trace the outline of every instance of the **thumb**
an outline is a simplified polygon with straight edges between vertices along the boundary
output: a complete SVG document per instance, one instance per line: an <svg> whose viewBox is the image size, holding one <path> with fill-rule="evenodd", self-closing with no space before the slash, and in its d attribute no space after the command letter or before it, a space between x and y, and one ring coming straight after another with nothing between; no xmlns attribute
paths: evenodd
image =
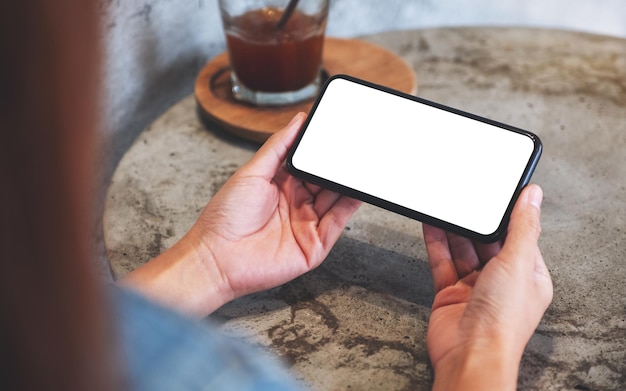
<svg viewBox="0 0 626 391"><path fill-rule="evenodd" d="M266 141L246 165L243 169L247 175L260 176L269 179L273 178L284 160L290 147L291 147L306 117L305 113L299 111L292 119L287 126L274 134Z"/></svg>
<svg viewBox="0 0 626 391"><path fill-rule="evenodd" d="M542 189L538 185L530 184L522 192L516 203L512 212L507 235L504 246L502 250L504 260L513 262L517 260L530 268L534 268L533 261L536 257L538 246L538 240L541 232L540 217L540 212L543 195Z"/></svg>

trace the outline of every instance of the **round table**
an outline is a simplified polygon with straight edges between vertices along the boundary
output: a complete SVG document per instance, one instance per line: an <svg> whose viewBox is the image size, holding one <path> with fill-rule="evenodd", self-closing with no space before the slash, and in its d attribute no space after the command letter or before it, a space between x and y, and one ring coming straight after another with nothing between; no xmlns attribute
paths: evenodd
<svg viewBox="0 0 626 391"><path fill-rule="evenodd" d="M544 144L544 152L532 181L540 184L545 191L540 245L554 281L554 299L523 357L519 380L520 389L618 389L626 387L626 155L626 40L583 33L517 28L449 28L382 33L361 38L396 52L417 72L419 96L538 133ZM326 261L317 269L285 285L231 302L209 317L225 331L269 348L285 361L297 379L317 390L430 390L432 376L424 341L432 298L432 285L419 222L364 204L350 222ZM256 150L257 145L230 136L216 126L198 121L193 95L179 102L144 130L119 163L108 190L103 218L105 245L113 272L118 277L166 249L182 236L217 189Z"/></svg>

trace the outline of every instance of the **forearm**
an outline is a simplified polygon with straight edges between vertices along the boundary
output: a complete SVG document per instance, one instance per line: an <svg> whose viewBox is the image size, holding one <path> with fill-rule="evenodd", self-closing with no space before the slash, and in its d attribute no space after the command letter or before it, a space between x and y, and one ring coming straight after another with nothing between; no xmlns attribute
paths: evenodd
<svg viewBox="0 0 626 391"><path fill-rule="evenodd" d="M212 261L210 252L200 250L202 244L194 240L193 236L188 235L162 254L123 277L118 283L132 289L161 304L188 315L201 318L206 316L234 298L228 296L224 288L227 284L217 267L216 263Z"/></svg>

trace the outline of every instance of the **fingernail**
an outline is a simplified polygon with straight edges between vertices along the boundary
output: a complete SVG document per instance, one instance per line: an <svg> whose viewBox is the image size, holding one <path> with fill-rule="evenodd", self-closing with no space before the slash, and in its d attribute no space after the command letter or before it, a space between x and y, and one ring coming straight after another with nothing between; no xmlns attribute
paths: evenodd
<svg viewBox="0 0 626 391"><path fill-rule="evenodd" d="M299 121L303 114L301 111L294 116L288 124L287 127L291 127L292 126L298 121Z"/></svg>
<svg viewBox="0 0 626 391"><path fill-rule="evenodd" d="M542 203L543 196L543 192L541 188L537 185L530 185L530 187L528 193L528 201L534 206L538 208L540 208Z"/></svg>

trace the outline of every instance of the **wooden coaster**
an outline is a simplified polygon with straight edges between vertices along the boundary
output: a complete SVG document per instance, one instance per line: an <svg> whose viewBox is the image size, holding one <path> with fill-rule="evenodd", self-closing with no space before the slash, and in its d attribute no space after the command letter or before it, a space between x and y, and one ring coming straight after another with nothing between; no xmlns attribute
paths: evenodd
<svg viewBox="0 0 626 391"><path fill-rule="evenodd" d="M257 142L263 142L274 132L285 126L295 114L301 111L308 113L313 103L313 99L292 105L260 107L237 101L232 97L228 53L224 52L213 59L200 71L195 83L195 97L200 113L210 120L220 125L227 131L242 138ZM346 74L408 93L415 94L417 90L417 82L415 74L405 61L390 51L365 41L350 39L325 38L322 64L326 78L336 74Z"/></svg>

